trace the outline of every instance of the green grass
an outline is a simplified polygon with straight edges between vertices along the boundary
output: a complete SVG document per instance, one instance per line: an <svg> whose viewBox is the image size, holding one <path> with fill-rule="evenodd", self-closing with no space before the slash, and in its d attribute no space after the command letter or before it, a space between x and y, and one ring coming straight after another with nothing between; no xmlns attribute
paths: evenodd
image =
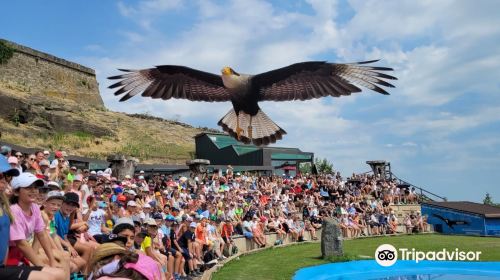
<svg viewBox="0 0 500 280"><path fill-rule="evenodd" d="M311 243L281 248L273 248L254 254L249 255L242 257L238 260L234 260L224 265L222 269L213 275L213 280L238 279L291 279L294 273L299 269L305 267L323 264L328 262L320 258L321 252L319 243ZM351 240L344 241L344 251L348 257L347 259L361 259L361 256L369 256L372 258L377 247L382 244L391 244L398 248L402 247L424 251L439 250L445 248L449 250L453 250L457 248L462 251L482 251L480 261L500 261L500 238L457 236L449 236L433 234L420 235L380 237Z"/></svg>

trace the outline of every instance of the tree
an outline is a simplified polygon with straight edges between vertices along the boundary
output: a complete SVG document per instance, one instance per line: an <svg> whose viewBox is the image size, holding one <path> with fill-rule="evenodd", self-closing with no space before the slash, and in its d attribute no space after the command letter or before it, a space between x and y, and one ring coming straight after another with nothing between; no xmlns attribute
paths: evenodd
<svg viewBox="0 0 500 280"><path fill-rule="evenodd" d="M485 197L483 201L483 202L485 205L489 205L493 206L500 207L500 203L495 203L489 193L486 193Z"/></svg>
<svg viewBox="0 0 500 280"><path fill-rule="evenodd" d="M318 172L319 173L321 174L332 173L333 169L333 163L329 162L326 158L321 159L316 158L315 160L315 164Z"/></svg>
<svg viewBox="0 0 500 280"><path fill-rule="evenodd" d="M299 166L299 170L301 174L305 174L307 173L311 174L312 172L312 166L310 162L303 162L305 163L300 163Z"/></svg>
<svg viewBox="0 0 500 280"><path fill-rule="evenodd" d="M494 205L494 204L491 197L489 193L486 193L486 195L484 199L483 200L483 204L490 205Z"/></svg>

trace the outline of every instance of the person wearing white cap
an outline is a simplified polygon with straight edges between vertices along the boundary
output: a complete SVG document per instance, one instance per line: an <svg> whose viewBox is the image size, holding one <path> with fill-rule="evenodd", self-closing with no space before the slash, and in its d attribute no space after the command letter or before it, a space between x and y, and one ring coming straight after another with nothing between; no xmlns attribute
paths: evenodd
<svg viewBox="0 0 500 280"><path fill-rule="evenodd" d="M60 271L54 268L57 264L52 248L50 238L45 229L45 225L41 215L40 208L35 202L38 195L38 188L44 185L43 181L32 174L25 172L12 179L11 184L14 191L14 195L11 199L12 202L11 209L14 220L10 227L10 241L16 246L11 246L9 252L9 264L16 265L23 263L25 257L36 266L48 266L53 267L54 276L48 278L51 279L55 277L61 279L61 275L69 279L69 263L65 269ZM35 251L31 245L34 240L35 236L40 243L49 262L45 263L39 254Z"/></svg>

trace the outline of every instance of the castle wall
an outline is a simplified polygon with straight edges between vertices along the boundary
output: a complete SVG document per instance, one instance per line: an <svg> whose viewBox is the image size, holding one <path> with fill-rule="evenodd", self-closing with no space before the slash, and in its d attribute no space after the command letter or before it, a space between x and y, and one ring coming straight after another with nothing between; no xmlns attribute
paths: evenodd
<svg viewBox="0 0 500 280"><path fill-rule="evenodd" d="M0 64L0 86L11 89L24 92L35 95L44 95L50 98L72 100L80 104L85 104L100 107L104 107L102 99L99 93L98 85L94 70L72 62L5 40L0 40L14 49L14 55L4 64Z"/></svg>

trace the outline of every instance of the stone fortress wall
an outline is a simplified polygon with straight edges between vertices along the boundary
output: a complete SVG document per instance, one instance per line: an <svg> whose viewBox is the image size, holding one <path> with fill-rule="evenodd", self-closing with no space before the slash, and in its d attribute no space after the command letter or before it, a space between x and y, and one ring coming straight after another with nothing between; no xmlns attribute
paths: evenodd
<svg viewBox="0 0 500 280"><path fill-rule="evenodd" d="M104 108L103 101L99 93L98 85L94 70L72 62L6 40L0 39L4 43L14 50L13 56L4 64L0 64L0 86L5 88L23 92L30 94L45 96L49 98L72 100L79 104L83 103L89 105Z"/></svg>

